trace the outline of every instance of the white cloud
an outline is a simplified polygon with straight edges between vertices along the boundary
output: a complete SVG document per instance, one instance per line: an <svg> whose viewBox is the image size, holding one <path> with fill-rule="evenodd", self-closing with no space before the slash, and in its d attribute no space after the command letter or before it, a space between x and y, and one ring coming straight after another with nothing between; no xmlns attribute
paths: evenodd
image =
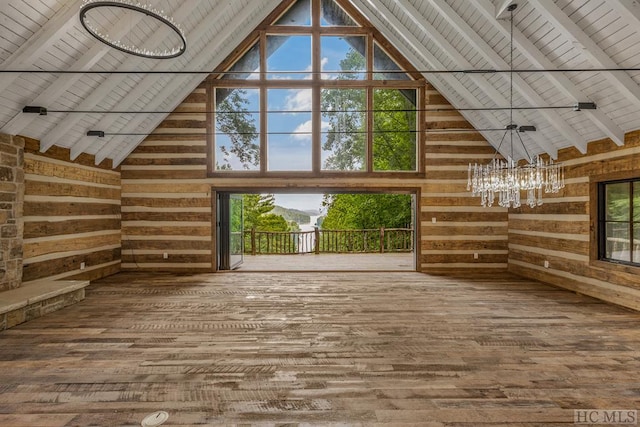
<svg viewBox="0 0 640 427"><path fill-rule="evenodd" d="M286 98L285 102L285 106L286 110L293 111L311 111L312 107L312 91L309 89L300 89L298 90L291 90Z"/></svg>
<svg viewBox="0 0 640 427"><path fill-rule="evenodd" d="M312 122L313 121L309 120L297 126L294 131L293 138L300 140L307 140L311 138L312 126ZM321 121L321 131L325 131L329 128L330 124L326 121Z"/></svg>

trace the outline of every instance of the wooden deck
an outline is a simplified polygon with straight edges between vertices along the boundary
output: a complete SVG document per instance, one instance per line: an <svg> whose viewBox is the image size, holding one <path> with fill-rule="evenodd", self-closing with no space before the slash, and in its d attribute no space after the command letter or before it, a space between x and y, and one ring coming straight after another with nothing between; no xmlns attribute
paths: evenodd
<svg viewBox="0 0 640 427"><path fill-rule="evenodd" d="M324 254L317 254L275 255L245 255L244 260L238 271L261 271L265 272L274 271L415 271L414 253L372 253Z"/></svg>
<svg viewBox="0 0 640 427"><path fill-rule="evenodd" d="M90 285L81 303L0 333L0 426L137 426L146 415L161 409L170 413L166 425L249 425L264 426L283 425L512 426L573 425L575 408L638 409L640 402L640 314L545 285L508 276L479 279L453 279L412 273L240 273L190 276L178 275L120 274Z"/></svg>

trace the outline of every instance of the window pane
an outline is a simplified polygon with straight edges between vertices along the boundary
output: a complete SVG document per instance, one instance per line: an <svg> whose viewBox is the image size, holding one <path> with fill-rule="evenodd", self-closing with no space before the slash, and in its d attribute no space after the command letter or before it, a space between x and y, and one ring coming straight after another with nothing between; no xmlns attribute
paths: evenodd
<svg viewBox="0 0 640 427"><path fill-rule="evenodd" d="M324 26L358 26L353 20L340 6L336 4L334 0L321 0L321 25Z"/></svg>
<svg viewBox="0 0 640 427"><path fill-rule="evenodd" d="M606 221L630 221L630 182L623 182L621 183L612 183L606 185Z"/></svg>
<svg viewBox="0 0 640 427"><path fill-rule="evenodd" d="M260 126L259 111L259 90L244 88L215 88L215 99L216 111L214 116L215 128L214 140L215 144L215 170L259 170L260 166L259 139Z"/></svg>
<svg viewBox="0 0 640 427"><path fill-rule="evenodd" d="M312 93L311 89L268 89L267 94L268 105L267 116L267 124L268 128L267 145L268 171L312 171L312 130L311 111Z"/></svg>
<svg viewBox="0 0 640 427"><path fill-rule="evenodd" d="M373 78L377 80L411 80L408 74L400 72L398 71L403 71L391 57L376 43L374 45L374 56L373 60L374 64L374 74Z"/></svg>
<svg viewBox="0 0 640 427"><path fill-rule="evenodd" d="M299 80L306 79L310 79L312 75L308 74L311 70L311 36L304 35L288 36L281 36L269 35L267 38L267 70L269 73L266 78L273 79L294 79Z"/></svg>
<svg viewBox="0 0 640 427"><path fill-rule="evenodd" d="M366 93L365 89L323 89L321 102L322 116L322 170L353 171L365 170L366 166Z"/></svg>
<svg viewBox="0 0 640 427"><path fill-rule="evenodd" d="M299 0L291 7L274 23L275 25L290 26L311 26L311 13L310 0Z"/></svg>
<svg viewBox="0 0 640 427"><path fill-rule="evenodd" d="M234 79L257 80L259 79L260 64L260 52L259 43L256 42L239 60L234 63L234 64L222 78L223 79Z"/></svg>
<svg viewBox="0 0 640 427"><path fill-rule="evenodd" d="M606 248L605 257L609 259L619 260L627 262L631 260L630 251L629 224L627 223L606 223Z"/></svg>
<svg viewBox="0 0 640 427"><path fill-rule="evenodd" d="M323 73L322 79L341 80L361 80L366 78L366 60L365 56L366 46L366 38L363 36L323 36L321 39L321 69Z"/></svg>
<svg viewBox="0 0 640 427"><path fill-rule="evenodd" d="M374 112L373 159L374 171L415 171L417 167L416 158L417 145L416 141L417 137L416 89L374 89Z"/></svg>
<svg viewBox="0 0 640 427"><path fill-rule="evenodd" d="M637 222L640 222L640 181L637 181L633 183L633 190L634 198L633 196L634 201L633 206L633 220Z"/></svg>
<svg viewBox="0 0 640 427"><path fill-rule="evenodd" d="M640 222L636 222L635 224L634 222L634 232L633 253L633 262L636 263L640 263Z"/></svg>

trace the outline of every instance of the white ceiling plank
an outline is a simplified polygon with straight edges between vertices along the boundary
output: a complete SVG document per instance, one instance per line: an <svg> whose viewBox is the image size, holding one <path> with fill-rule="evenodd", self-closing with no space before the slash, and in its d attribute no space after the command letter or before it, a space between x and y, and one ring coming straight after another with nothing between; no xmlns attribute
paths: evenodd
<svg viewBox="0 0 640 427"><path fill-rule="evenodd" d="M213 57L202 54L190 64L196 69L202 69L213 70L225 58L232 53L236 46L228 42L228 38L232 35L241 40L248 36L253 30L253 26L247 26L246 22L254 12L254 9L248 7L243 9L241 13L237 14L226 24L224 29L218 33L223 36L214 37L203 51L210 52L215 52L223 47L223 52ZM197 87L204 78L203 76L196 76L187 81L176 78L167 89L168 94L182 87L182 96L174 96L167 110L173 110L181 103L183 99ZM152 131L165 119L166 115L158 115L144 129L137 129L148 117L137 117L120 131L124 133L138 132L145 133ZM97 164L106 158L110 158L115 147L105 144L96 154L96 160ZM123 150L126 154L119 153L118 161L114 162L114 167L118 165L145 137L137 137L129 147ZM263 3L261 20L279 4L281 0L268 0ZM159 94L148 105L149 110L157 108L167 100L166 96ZM210 23L206 17L195 31L201 30L204 34L210 27ZM232 31L241 28L240 33ZM219 14L220 10L213 12Z"/></svg>
<svg viewBox="0 0 640 427"><path fill-rule="evenodd" d="M615 9L627 23L633 27L637 27L640 23L640 5L638 1L626 0L610 0L606 3Z"/></svg>
<svg viewBox="0 0 640 427"><path fill-rule="evenodd" d="M557 68L524 34L514 27L514 43L518 49L533 65L542 69L553 70ZM618 145L624 145L624 131L618 126L601 110L583 110L582 114L586 114L590 116L594 124L599 128L611 139ZM590 100L588 98L564 73L554 72L545 74L548 79L554 83L556 87L577 102L586 102ZM492 12L493 6L490 0L471 0L471 4L496 28L505 36L509 36L510 25L503 20L496 19Z"/></svg>
<svg viewBox="0 0 640 427"><path fill-rule="evenodd" d="M35 98L28 102L28 105L46 106L55 101L82 77L82 74L65 74L59 76L45 91L38 94ZM111 48L101 42L95 40L92 47L68 68L75 70L79 70L86 71L91 69ZM34 120L39 116L35 114L26 114L19 111L0 131L9 134L18 134ZM118 19L118 25L110 31L113 38L117 40L123 37L139 22L143 19L143 14L135 14L131 21L126 21L122 19Z"/></svg>
<svg viewBox="0 0 640 427"><path fill-rule="evenodd" d="M100 86L76 106L76 110L86 111L96 107L96 105L100 105L102 100L116 88L126 77L126 75L118 74L112 74L103 81ZM64 119L41 140L41 152L46 152L49 148L58 143L66 136L67 132L83 119L84 114L67 114ZM188 17L193 11L197 7L197 3L193 1L184 2L174 15L174 20L180 22ZM173 31L164 26L157 31L152 36L154 43L149 47L156 48L162 44L167 36L169 36ZM118 68L117 71L135 69L140 60L133 56L129 56ZM71 158L75 160L90 144L85 141L81 141L71 147ZM157 70L165 69L166 63L161 61L152 69ZM144 40L145 43L152 40ZM79 144L81 148L77 147Z"/></svg>
<svg viewBox="0 0 640 427"><path fill-rule="evenodd" d="M421 18L420 12L411 4L405 0L396 0L396 3L418 28L426 34L432 42L451 58L460 69L469 69L473 68L471 63L430 24L426 20ZM495 101L496 104L501 106L508 105L509 100L492 85L487 78L480 74L473 74L469 76L476 85L490 98ZM537 133L528 134L536 143L540 149L548 154L553 158L557 158L557 149L554 145L541 135ZM530 124L528 119L518 110L513 110L514 119L521 124ZM490 107L486 105L478 105L484 107ZM507 124L503 123L501 127Z"/></svg>
<svg viewBox="0 0 640 427"><path fill-rule="evenodd" d="M532 6L569 39L579 42L585 48L580 51L594 66L601 68L619 68L619 65L614 61L575 23L553 2L546 0L529 0L528 3ZM605 76L622 96L624 96L636 106L640 106L640 86L625 72L606 72Z"/></svg>
<svg viewBox="0 0 640 427"><path fill-rule="evenodd" d="M61 9L43 26L37 31L5 61L0 65L0 69L5 70L18 69L24 66L28 66L50 48L64 34L75 25L79 8L81 4L81 0L74 0L65 3ZM9 73L3 74L0 80L0 93L4 91L18 78L20 74Z"/></svg>
<svg viewBox="0 0 640 427"><path fill-rule="evenodd" d="M509 69L509 64L489 46L444 0L433 0L430 4L447 20L448 24L454 27L460 35L497 69ZM538 113L542 116L555 128L573 145L581 152L586 154L587 141L574 129L558 116L546 110L539 110ZM513 75L513 88L525 99L529 102L531 106L542 106L546 105L545 100L525 81L519 75ZM508 79L508 75L501 76Z"/></svg>
<svg viewBox="0 0 640 427"><path fill-rule="evenodd" d="M374 5L371 0L358 0L353 3L377 28L416 67L423 69L443 69L444 65L432 54L424 48L422 44L412 32L407 30L400 20L383 5L379 3ZM432 85L443 95L450 91L440 83L440 79L444 81L457 92L458 96L464 99L468 104L463 105L450 97L446 97L454 108L461 109L470 107L475 108L484 107L474 95L451 74L441 74L432 76L425 76ZM398 31L405 43L409 44L413 50L420 53L420 58L408 51L402 51L403 42L394 33L387 30L386 25L372 9L377 10L380 16L384 16ZM477 112L491 123L491 127L500 128L505 126L492 112ZM479 131L494 148L498 149L500 140L489 132ZM528 157L522 148L517 145L514 149L514 155L524 159ZM473 125L474 120L465 110L459 113ZM505 158L511 155L506 146L499 151ZM483 126L474 126L481 129Z"/></svg>

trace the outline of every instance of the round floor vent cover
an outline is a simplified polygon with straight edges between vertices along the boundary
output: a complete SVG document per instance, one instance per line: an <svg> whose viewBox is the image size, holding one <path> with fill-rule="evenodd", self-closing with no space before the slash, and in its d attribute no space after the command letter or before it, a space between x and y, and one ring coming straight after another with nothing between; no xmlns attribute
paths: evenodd
<svg viewBox="0 0 640 427"><path fill-rule="evenodd" d="M158 411L149 415L144 418L141 424L142 427L152 427L159 426L165 423L169 419L169 414L165 411Z"/></svg>

